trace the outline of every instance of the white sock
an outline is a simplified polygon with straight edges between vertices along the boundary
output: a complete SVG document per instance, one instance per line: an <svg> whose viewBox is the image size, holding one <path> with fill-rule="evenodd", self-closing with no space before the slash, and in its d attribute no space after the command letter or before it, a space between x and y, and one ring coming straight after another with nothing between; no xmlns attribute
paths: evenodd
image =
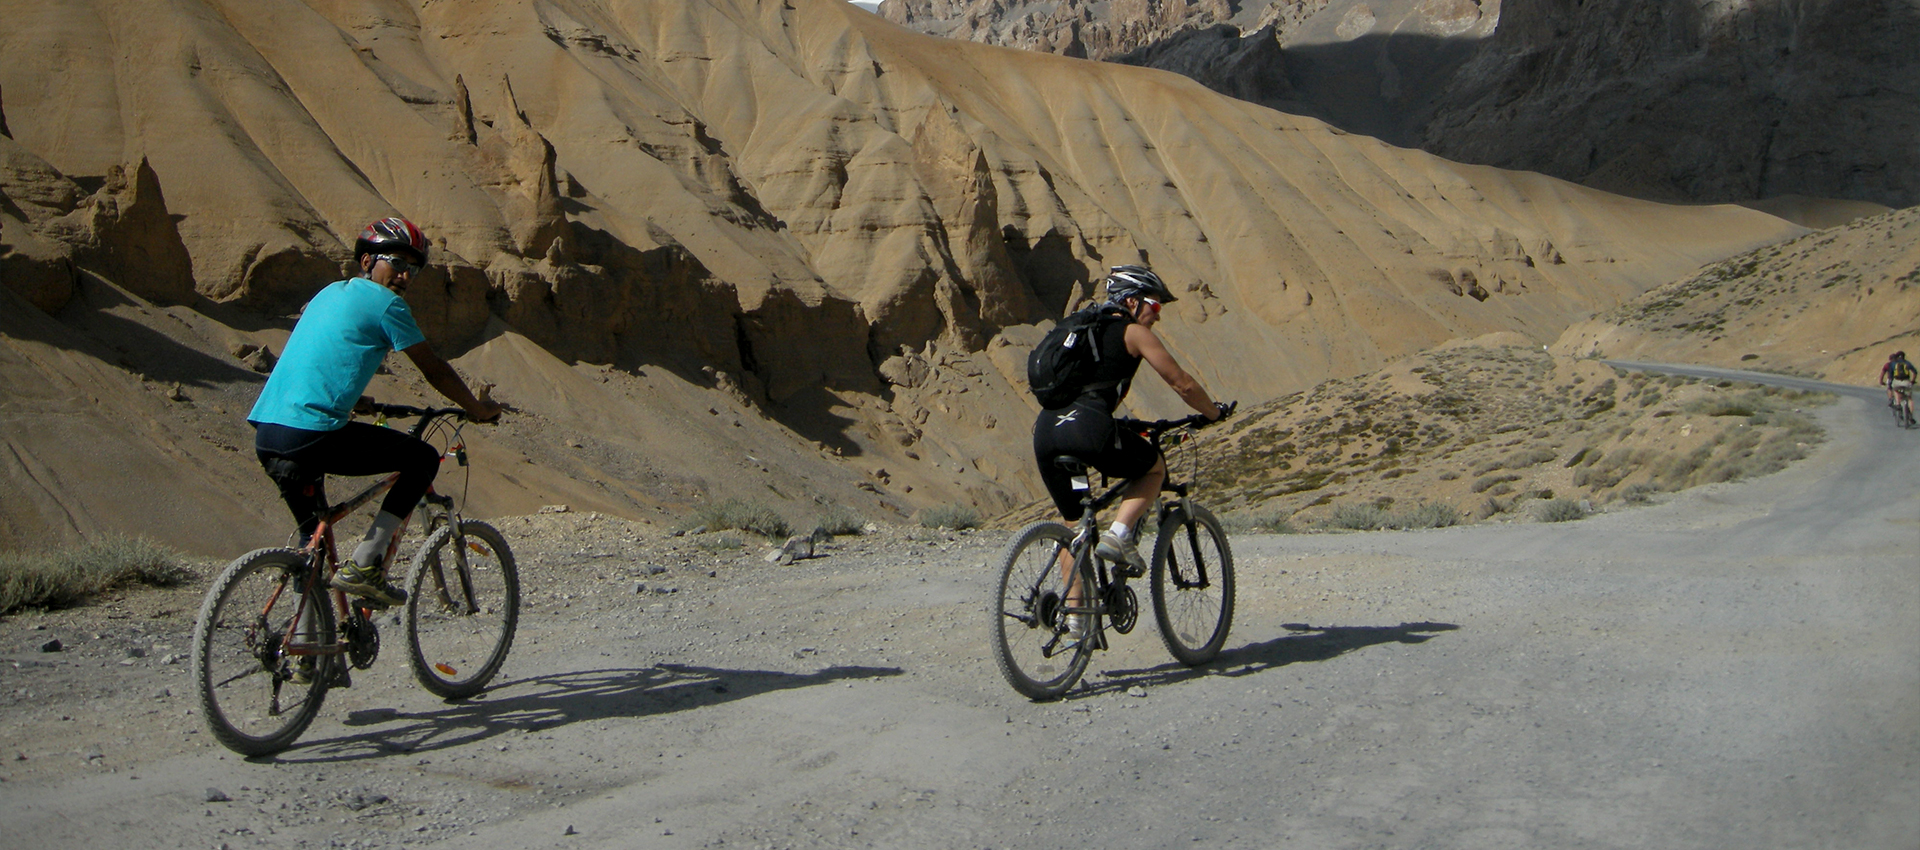
<svg viewBox="0 0 1920 850"><path fill-rule="evenodd" d="M1122 541L1130 540L1131 530L1126 524L1116 521L1110 525L1109 533Z"/></svg>

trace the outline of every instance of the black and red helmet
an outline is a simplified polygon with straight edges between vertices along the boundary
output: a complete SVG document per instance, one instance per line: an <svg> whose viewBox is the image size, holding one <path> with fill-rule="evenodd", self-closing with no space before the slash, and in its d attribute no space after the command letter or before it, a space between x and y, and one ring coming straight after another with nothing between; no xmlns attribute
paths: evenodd
<svg viewBox="0 0 1920 850"><path fill-rule="evenodd" d="M365 255L398 253L408 255L413 259L416 265L425 266L428 261L428 243L422 231L408 220L396 216L382 219L369 224L362 232L356 241L354 255L356 260Z"/></svg>

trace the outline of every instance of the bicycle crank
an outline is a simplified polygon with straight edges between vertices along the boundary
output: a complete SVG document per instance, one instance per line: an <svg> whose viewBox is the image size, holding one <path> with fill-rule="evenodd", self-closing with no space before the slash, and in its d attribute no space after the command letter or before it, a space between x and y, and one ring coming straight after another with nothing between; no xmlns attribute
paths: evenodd
<svg viewBox="0 0 1920 850"><path fill-rule="evenodd" d="M364 609L355 606L341 629L345 638L347 654L354 669L368 669L377 658L380 650L380 637L377 626Z"/></svg>
<svg viewBox="0 0 1920 850"><path fill-rule="evenodd" d="M1123 583L1117 583L1109 587L1106 596L1106 618L1109 626L1116 632L1123 635L1131 632L1137 622L1139 610L1137 596L1130 586Z"/></svg>

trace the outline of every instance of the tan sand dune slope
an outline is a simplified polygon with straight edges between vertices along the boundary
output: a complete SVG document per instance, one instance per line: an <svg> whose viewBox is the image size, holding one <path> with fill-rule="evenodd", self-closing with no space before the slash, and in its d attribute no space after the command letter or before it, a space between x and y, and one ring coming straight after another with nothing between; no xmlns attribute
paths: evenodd
<svg viewBox="0 0 1920 850"><path fill-rule="evenodd" d="M1691 363L1814 376L1840 383L1871 384L1892 351L1920 352L1920 206L1886 213L1729 258L1571 328L1553 345L1556 352L1578 356Z"/></svg>
<svg viewBox="0 0 1920 850"><path fill-rule="evenodd" d="M993 508L1035 496L1024 453L1030 405L1017 381L1020 352L1111 263L1151 261L1184 296L1163 327L1179 355L1222 396L1263 400L1454 338L1504 330L1550 341L1568 324L1723 257L1803 232L1780 219L1737 207L1674 207L1624 200L1539 176L1449 163L1228 99L1171 74L934 39L905 31L838 0L649 2L602 0L489 4L182 0L161 10L133 0L0 1L0 90L5 117L7 286L57 324L98 342L103 303L153 298L152 327L223 363L187 385L218 396L229 423L243 414L253 380L226 355L240 342L275 344L289 313L338 272L358 227L377 215L406 214L434 235L436 267L408 292L429 338L533 416L551 417L555 433L523 435L529 446L627 427L640 436L577 474L609 481L673 443L656 437L737 401L751 426L798 441L838 483L815 494L877 510L959 500ZM688 451L670 465L698 486L599 496L599 507L636 514L684 511L698 495L796 499L715 453ZM93 354L40 319L21 317L6 332L163 387L168 349ZM552 394L553 370L645 373L675 385ZM238 424L218 460L189 465L211 491L253 475ZM558 483L523 479L476 482L502 505L538 504ZM549 361L509 369L479 344L517 336ZM189 266L191 293L150 266L113 261L136 248ZM84 499L65 507L110 527L152 526ZM8 443L41 452L41 441L8 420ZM1168 409L1171 399L1146 393L1143 409Z"/></svg>

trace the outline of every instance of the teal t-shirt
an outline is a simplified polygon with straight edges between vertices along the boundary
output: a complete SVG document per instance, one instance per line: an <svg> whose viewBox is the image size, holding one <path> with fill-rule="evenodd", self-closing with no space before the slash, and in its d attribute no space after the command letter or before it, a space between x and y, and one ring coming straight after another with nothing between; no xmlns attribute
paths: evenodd
<svg viewBox="0 0 1920 850"><path fill-rule="evenodd" d="M269 423L311 431L331 431L342 427L388 352L402 350L425 341L405 300L386 288L364 277L332 283L309 300L247 421Z"/></svg>

